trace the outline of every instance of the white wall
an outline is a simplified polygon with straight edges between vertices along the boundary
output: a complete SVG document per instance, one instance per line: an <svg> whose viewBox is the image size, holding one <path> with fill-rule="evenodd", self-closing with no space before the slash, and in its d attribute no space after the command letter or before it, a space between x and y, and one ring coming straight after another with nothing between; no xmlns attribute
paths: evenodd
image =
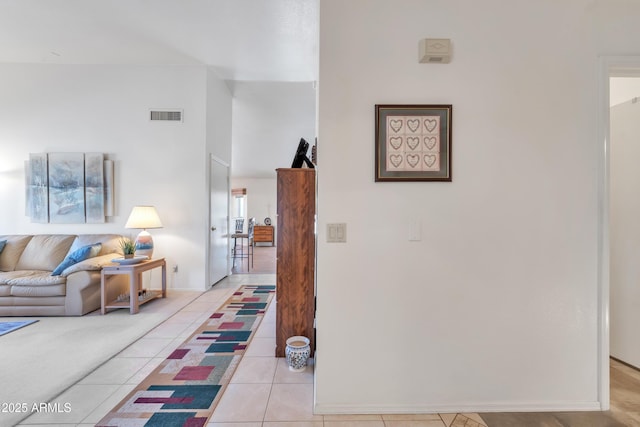
<svg viewBox="0 0 640 427"><path fill-rule="evenodd" d="M272 221L272 225L276 225L277 183L276 179L262 178L232 178L232 188L247 188L247 218L256 217L256 224L264 224L264 218L269 217Z"/></svg>
<svg viewBox="0 0 640 427"><path fill-rule="evenodd" d="M610 350L612 356L635 366L640 366L640 341L637 333L640 322L640 252L640 228L637 223L640 216L640 172L636 164L640 156L640 104L628 101L612 107L610 115L611 131L610 237L611 241L610 328Z"/></svg>
<svg viewBox="0 0 640 427"><path fill-rule="evenodd" d="M640 78L636 77L614 77L610 78L610 101L609 105L612 106L632 100L630 99L640 97Z"/></svg>
<svg viewBox="0 0 640 427"><path fill-rule="evenodd" d="M228 83L218 77L215 72L209 69L207 73L207 151L222 161L231 164L232 146L232 96Z"/></svg>
<svg viewBox="0 0 640 427"><path fill-rule="evenodd" d="M313 82L287 82L235 81L231 83L233 97L233 131L231 183L233 188L247 188L247 218L255 217L258 224L263 223L266 217L271 217L274 227L276 223L276 168L290 168L300 138L304 138L313 146L316 132L316 91ZM231 212L230 219L234 216Z"/></svg>
<svg viewBox="0 0 640 427"><path fill-rule="evenodd" d="M232 177L237 178L276 178L275 168L290 168L300 138L304 138L313 146L316 133L316 92L312 82L237 82L232 82L233 104L233 146Z"/></svg>
<svg viewBox="0 0 640 427"><path fill-rule="evenodd" d="M603 150L597 137L598 54L637 54L640 31L634 23L640 16L640 6L628 2L575 0L564 2L445 1L325 0L321 1L319 105L319 222L318 226L316 412L325 413L599 409L598 396L598 157ZM374 104L453 104L453 181L449 183L374 183ZM452 39L453 55L450 65L417 63L418 41L427 37ZM325 243L325 226L333 222L347 222L347 244ZM422 224L422 241L410 243L408 222L416 220Z"/></svg>
<svg viewBox="0 0 640 427"><path fill-rule="evenodd" d="M179 264L179 274L170 273L169 287L203 289L207 286L205 278L208 210L205 152L207 92L208 79L206 67L41 65L5 65L0 66L0 144L2 151L0 162L0 233L79 233L112 232L136 235L138 230L127 230L123 228L132 206L149 203L157 207L164 228L152 231L156 247L154 255L166 257L169 265ZM68 225L32 224L24 214L24 162L31 152L59 152L102 152L115 162L115 197L116 215L101 225L78 224ZM184 108L184 123L161 123L148 121L149 108ZM219 102L226 103L230 112L230 98Z"/></svg>
<svg viewBox="0 0 640 427"><path fill-rule="evenodd" d="M227 171L230 179L230 169L232 154L232 98L228 82L221 80L212 69L208 69L207 96L207 155L204 160L207 164L206 169L207 173L206 178L209 182L211 175L211 156L228 167ZM216 236L210 231L213 225L208 220L206 228L203 232L207 234L207 260L218 259L218 252L223 250L225 254L230 254L230 239L227 239L226 243L219 241L212 243L212 238ZM210 261L207 276L211 282L221 277L223 273L213 267L214 262ZM211 199L211 188L207 184L205 198L210 205L216 204ZM230 183L227 178L227 205L222 210L229 212L230 193ZM219 224L216 228L217 236L228 236L230 229L220 230ZM227 257L226 275L231 274L231 265ZM213 216L220 206L212 206Z"/></svg>

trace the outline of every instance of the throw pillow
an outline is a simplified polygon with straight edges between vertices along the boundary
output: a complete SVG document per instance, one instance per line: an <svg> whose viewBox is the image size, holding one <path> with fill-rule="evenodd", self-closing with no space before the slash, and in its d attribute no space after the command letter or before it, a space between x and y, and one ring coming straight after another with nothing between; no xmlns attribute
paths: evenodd
<svg viewBox="0 0 640 427"><path fill-rule="evenodd" d="M97 256L100 252L102 248L102 244L101 243L97 243L89 246L91 246L90 252L88 258L93 258Z"/></svg>
<svg viewBox="0 0 640 427"><path fill-rule="evenodd" d="M101 248L101 243L96 243L98 244L88 245L80 248L68 255L56 268L51 274L52 276L56 276L61 274L65 269L75 264L97 255Z"/></svg>
<svg viewBox="0 0 640 427"><path fill-rule="evenodd" d="M0 253L2 252L7 242L7 240L1 240L0 243Z"/></svg>

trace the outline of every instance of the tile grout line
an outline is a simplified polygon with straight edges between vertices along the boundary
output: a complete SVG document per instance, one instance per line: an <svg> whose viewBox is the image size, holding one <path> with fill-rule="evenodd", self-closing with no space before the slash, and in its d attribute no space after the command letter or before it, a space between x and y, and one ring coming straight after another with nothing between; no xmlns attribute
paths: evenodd
<svg viewBox="0 0 640 427"><path fill-rule="evenodd" d="M266 421L266 414L268 410L272 394L276 376L278 368L277 357L276 360L276 365L271 382L264 412L261 425L264 426ZM264 319L270 309L275 302L276 297L274 295L271 300L268 307L260 321L260 326L262 326ZM274 350L273 348L275 358L275 347ZM256 328L256 333L258 331Z"/></svg>

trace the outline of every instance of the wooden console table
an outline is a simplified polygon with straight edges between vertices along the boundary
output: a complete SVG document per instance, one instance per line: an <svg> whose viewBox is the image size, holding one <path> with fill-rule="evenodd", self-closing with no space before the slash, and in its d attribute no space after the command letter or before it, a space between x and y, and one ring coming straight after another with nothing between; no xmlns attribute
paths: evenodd
<svg viewBox="0 0 640 427"><path fill-rule="evenodd" d="M274 227L266 225L255 225L254 228L254 243L261 243L259 242L271 243L271 246L274 246Z"/></svg>
<svg viewBox="0 0 640 427"><path fill-rule="evenodd" d="M166 298L166 262L163 257L158 259L143 261L139 263L130 265L112 264L104 266L101 273L101 312L104 316L108 308L125 308L129 307L131 315L138 313L140 305L159 297ZM106 287L109 275L128 275L130 287L129 301L119 301L115 300L108 303L106 301ZM142 290L142 273L158 267L162 267L162 291L148 290L144 299L138 300L138 291Z"/></svg>

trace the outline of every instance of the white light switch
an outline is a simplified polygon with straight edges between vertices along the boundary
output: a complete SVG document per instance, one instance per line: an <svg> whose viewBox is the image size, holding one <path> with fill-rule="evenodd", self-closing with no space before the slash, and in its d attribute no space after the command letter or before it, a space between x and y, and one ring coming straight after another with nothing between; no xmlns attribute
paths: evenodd
<svg viewBox="0 0 640 427"><path fill-rule="evenodd" d="M332 224L327 224L327 242L334 243L342 243L346 242L346 223L334 223Z"/></svg>
<svg viewBox="0 0 640 427"><path fill-rule="evenodd" d="M421 241L421 221L416 219L416 220L411 221L410 225L411 229L410 227L409 241Z"/></svg>

